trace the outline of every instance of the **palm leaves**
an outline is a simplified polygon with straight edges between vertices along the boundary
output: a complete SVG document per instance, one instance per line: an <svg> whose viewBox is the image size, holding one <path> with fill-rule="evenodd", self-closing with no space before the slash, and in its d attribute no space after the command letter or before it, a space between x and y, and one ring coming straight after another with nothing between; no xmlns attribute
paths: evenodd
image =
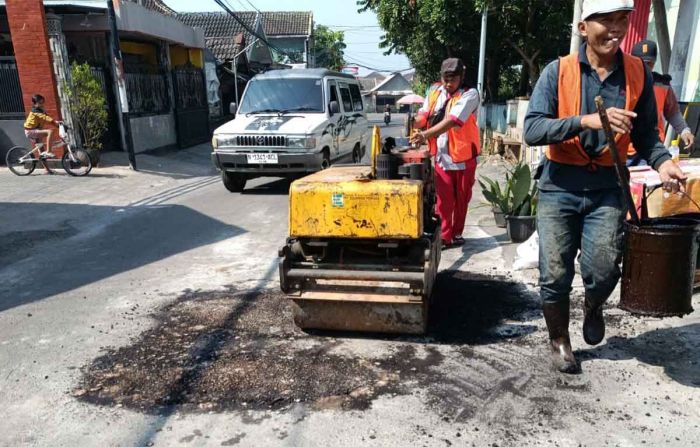
<svg viewBox="0 0 700 447"><path fill-rule="evenodd" d="M535 215L537 206L538 194L537 184L532 180L530 167L525 163L519 163L506 173L505 183L502 187L499 182L482 175L479 181L485 199L493 206L501 210L505 215L518 216L528 216Z"/></svg>

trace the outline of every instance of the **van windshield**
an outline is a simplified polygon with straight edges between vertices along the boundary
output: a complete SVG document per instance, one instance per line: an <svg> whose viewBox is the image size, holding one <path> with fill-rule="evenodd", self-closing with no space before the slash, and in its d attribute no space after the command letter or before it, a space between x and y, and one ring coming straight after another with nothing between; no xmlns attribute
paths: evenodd
<svg viewBox="0 0 700 447"><path fill-rule="evenodd" d="M252 80L248 85L239 112L244 114L274 112L280 113L291 112L301 112L324 113L324 105L321 79L287 79L281 78L276 79Z"/></svg>

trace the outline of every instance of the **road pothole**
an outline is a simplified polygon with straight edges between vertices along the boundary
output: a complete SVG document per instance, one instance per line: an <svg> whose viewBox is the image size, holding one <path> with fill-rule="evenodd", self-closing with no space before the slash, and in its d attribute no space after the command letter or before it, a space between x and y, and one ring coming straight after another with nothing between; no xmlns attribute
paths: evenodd
<svg viewBox="0 0 700 447"><path fill-rule="evenodd" d="M233 288L222 291L190 291L152 315L156 325L138 336L127 346L107 350L83 369L81 383L71 392L81 400L102 405L118 405L144 412L157 413L176 408L181 412L284 409L301 402L313 409L366 409L379 396L409 394L417 390L435 389L438 397L448 391L454 358L446 361L444 351L469 363L484 355L474 350L480 345L521 343L524 351L529 344L525 337L533 330L525 323L537 314L536 305L519 284L470 275L441 275L436 297L430 334L424 337L353 336L352 341L342 338L348 334L306 333L294 327L287 299L279 293L239 291ZM360 343L374 343L382 346L382 353L355 352L348 346ZM527 357L520 360L502 361L493 367L507 371L533 359ZM479 377L470 379L474 388L465 400L478 394L484 372L473 371ZM525 387L528 378L508 376L510 381L503 388Z"/></svg>

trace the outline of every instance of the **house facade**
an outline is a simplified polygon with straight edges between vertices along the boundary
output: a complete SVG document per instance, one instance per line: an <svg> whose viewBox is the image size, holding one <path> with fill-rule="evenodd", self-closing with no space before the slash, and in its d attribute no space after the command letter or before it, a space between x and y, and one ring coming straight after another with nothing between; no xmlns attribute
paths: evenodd
<svg viewBox="0 0 700 447"><path fill-rule="evenodd" d="M186 25L203 31L207 48L216 60L220 92L221 114L228 114L228 104L238 103L248 81L255 75L271 69L282 68L313 67L313 16L311 12L274 12L236 11L236 18L225 12L178 13L177 18Z"/></svg>
<svg viewBox="0 0 700 447"><path fill-rule="evenodd" d="M266 34L273 47L273 53L277 62L301 68L315 68L315 63L313 50L314 44L313 37L314 21L312 12L308 11L262 12L263 26Z"/></svg>
<svg viewBox="0 0 700 447"><path fill-rule="evenodd" d="M389 105L394 112L400 109L395 102L402 97L413 93L411 83L400 73L393 73L373 88L364 94L365 98L365 102L368 106L368 111L383 112L385 107Z"/></svg>
<svg viewBox="0 0 700 447"><path fill-rule="evenodd" d="M205 141L209 138L209 129L207 105L204 71L204 33L178 21L174 12L159 0L112 0L118 36L111 36L107 0L0 0L0 80L2 84L0 105L0 148L27 144L22 127L24 116L31 108L31 96L37 93L44 95L48 114L72 124L66 89L70 82L70 64L74 63L88 63L94 75L100 80L107 101L110 122L104 144L109 149L126 149L130 146L136 152L175 146L183 147ZM121 55L121 64L117 63L110 37L116 37ZM118 107L123 113L123 120L119 119Z"/></svg>

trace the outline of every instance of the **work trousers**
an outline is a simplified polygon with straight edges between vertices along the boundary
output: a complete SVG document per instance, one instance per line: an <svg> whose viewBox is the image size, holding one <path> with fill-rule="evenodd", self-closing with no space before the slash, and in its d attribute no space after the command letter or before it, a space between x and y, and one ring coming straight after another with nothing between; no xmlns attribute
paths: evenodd
<svg viewBox="0 0 700 447"><path fill-rule="evenodd" d="M465 170L444 170L436 162L435 171L435 182L437 199L436 210L442 221L441 236L444 244L451 244L455 237L461 236L464 230L469 203L472 197L472 189L475 182L475 177L477 162L476 158L465 162Z"/></svg>
<svg viewBox="0 0 700 447"><path fill-rule="evenodd" d="M622 204L622 198L620 189L604 189L606 190L572 192L550 191L540 191L537 222L539 237L540 292L543 302L549 304L568 300L575 272L574 262L579 249L581 251L580 269L587 297L595 304L602 304L607 300L615 288L620 277L620 266L622 255L624 210Z"/></svg>

